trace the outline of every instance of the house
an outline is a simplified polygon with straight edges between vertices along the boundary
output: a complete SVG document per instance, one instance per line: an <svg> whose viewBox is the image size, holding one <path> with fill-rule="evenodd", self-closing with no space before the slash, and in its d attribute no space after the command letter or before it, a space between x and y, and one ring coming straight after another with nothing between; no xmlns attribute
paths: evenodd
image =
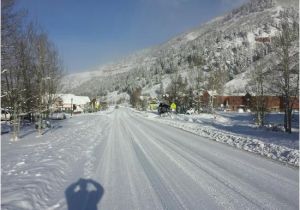
<svg viewBox="0 0 300 210"><path fill-rule="evenodd" d="M238 109L242 107L245 109L250 109L252 105L252 96L248 93L240 93L240 94L220 96L221 95L217 95L215 101L216 99L216 105L233 111L237 111Z"/></svg>
<svg viewBox="0 0 300 210"><path fill-rule="evenodd" d="M86 104L90 103L90 100L88 96L77 96L73 94L58 94L54 101L54 102L53 106L55 110L66 111L71 111L72 108L75 114L77 112L79 113L83 112Z"/></svg>

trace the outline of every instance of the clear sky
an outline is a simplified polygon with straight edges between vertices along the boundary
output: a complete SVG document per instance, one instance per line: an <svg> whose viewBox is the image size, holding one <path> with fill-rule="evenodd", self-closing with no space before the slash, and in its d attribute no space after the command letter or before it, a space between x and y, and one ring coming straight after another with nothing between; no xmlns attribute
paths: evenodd
<svg viewBox="0 0 300 210"><path fill-rule="evenodd" d="M50 39L54 42L58 49L68 73L92 70L96 70L98 66L110 62L117 58L128 54L138 50L160 44L177 35L199 25L236 7L247 0L18 0L17 6L28 10L29 19L37 21L48 34Z"/></svg>

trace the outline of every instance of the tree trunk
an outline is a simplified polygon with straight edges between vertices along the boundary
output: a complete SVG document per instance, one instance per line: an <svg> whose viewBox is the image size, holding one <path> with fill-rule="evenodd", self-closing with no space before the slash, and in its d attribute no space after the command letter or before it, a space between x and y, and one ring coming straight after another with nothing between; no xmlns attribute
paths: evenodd
<svg viewBox="0 0 300 210"><path fill-rule="evenodd" d="M288 110L287 119L287 131L285 132L292 133L292 109L289 108Z"/></svg>
<svg viewBox="0 0 300 210"><path fill-rule="evenodd" d="M285 96L285 106L284 113L285 111L284 116L284 124L285 132L291 133L292 131L292 107L291 109L290 104L289 97L287 96Z"/></svg>

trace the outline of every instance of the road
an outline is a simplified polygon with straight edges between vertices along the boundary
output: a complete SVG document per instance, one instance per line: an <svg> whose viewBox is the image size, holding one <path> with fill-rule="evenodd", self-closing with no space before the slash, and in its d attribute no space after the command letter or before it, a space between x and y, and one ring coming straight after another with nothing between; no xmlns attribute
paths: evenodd
<svg viewBox="0 0 300 210"><path fill-rule="evenodd" d="M17 145L2 143L2 174L2 209L11 209L16 206L12 201L21 203L18 207L26 207L52 209L64 209L73 204L78 206L85 202L92 203L99 209L264 209L299 209L299 176L298 169L286 166L258 155L253 154L156 122L144 118L126 108L121 108L107 114L78 116L61 123L61 128L45 134L43 144L36 145L36 139ZM75 200L68 197L67 188L80 178L93 180L99 189L97 195L89 194L86 199ZM23 173L27 170L29 175L36 167L40 170L42 178L26 179L18 172L16 176L8 175L9 168L23 160ZM97 192L94 188L89 192ZM15 172L22 169L14 168ZM19 196L12 196L13 192ZM40 161L34 161L39 157ZM17 153L19 158L15 157Z"/></svg>

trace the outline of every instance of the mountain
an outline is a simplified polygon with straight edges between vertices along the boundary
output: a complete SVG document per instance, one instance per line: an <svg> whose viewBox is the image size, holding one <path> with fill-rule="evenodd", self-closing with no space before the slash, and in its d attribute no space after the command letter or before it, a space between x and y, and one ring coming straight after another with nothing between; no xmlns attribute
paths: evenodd
<svg viewBox="0 0 300 210"><path fill-rule="evenodd" d="M208 84L207 78L217 69L221 69L226 72L225 91L228 94L245 91L246 86L249 75L257 62L272 64L272 60L276 59L271 44L272 39L280 30L280 22L283 14L287 14L289 20L294 21L298 23L299 17L299 4L298 0L252 0L247 3L222 16L216 18L194 29L175 37L164 44L140 51L126 57L114 63L102 66L96 71L87 72L67 75L63 79L63 85L62 92L66 92L81 95L88 95L92 97L99 96L112 96L126 97L126 92L135 87L141 87L143 94L150 95L154 97L162 86L166 88L175 74L179 74L187 80L191 86L195 86L195 72L200 72L202 77L202 89ZM296 43L294 52L299 54L299 43ZM111 97L111 100L117 100L119 97ZM299 66L299 58L295 64L295 66Z"/></svg>

